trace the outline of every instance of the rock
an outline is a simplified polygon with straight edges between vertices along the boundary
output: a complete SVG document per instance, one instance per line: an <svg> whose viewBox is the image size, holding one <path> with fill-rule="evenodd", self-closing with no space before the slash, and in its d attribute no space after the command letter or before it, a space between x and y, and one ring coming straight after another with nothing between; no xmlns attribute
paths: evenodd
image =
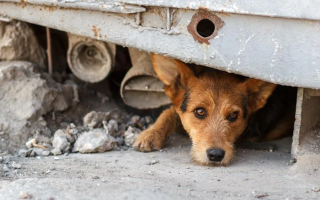
<svg viewBox="0 0 320 200"><path fill-rule="evenodd" d="M31 199L34 197L32 195L27 192L25 192L21 191L19 195L19 198L22 199Z"/></svg>
<svg viewBox="0 0 320 200"><path fill-rule="evenodd" d="M4 156L1 158L3 158L2 162L6 164L10 163L11 159L11 157L7 155L8 156Z"/></svg>
<svg viewBox="0 0 320 200"><path fill-rule="evenodd" d="M120 136L122 137L117 137L116 140L117 144L120 146L124 145L125 141L124 143L124 137Z"/></svg>
<svg viewBox="0 0 320 200"><path fill-rule="evenodd" d="M88 153L104 152L107 151L112 150L115 146L116 148L116 141L111 135L106 133L105 130L101 129L93 129L93 130L86 132L85 132L81 135L79 137L75 143L74 145L73 152Z"/></svg>
<svg viewBox="0 0 320 200"><path fill-rule="evenodd" d="M146 121L145 117L142 117L139 121L139 125L141 128L145 126L146 126Z"/></svg>
<svg viewBox="0 0 320 200"><path fill-rule="evenodd" d="M51 153L54 155L61 155L62 153L60 149L53 148L55 149L51 150Z"/></svg>
<svg viewBox="0 0 320 200"><path fill-rule="evenodd" d="M99 127L102 125L102 121L107 121L111 118L110 117L111 112L101 112L91 111L85 116L83 120L84 122L84 126L88 126L91 129Z"/></svg>
<svg viewBox="0 0 320 200"><path fill-rule="evenodd" d="M23 149L19 150L19 151L18 155L21 157L28 157L28 150Z"/></svg>
<svg viewBox="0 0 320 200"><path fill-rule="evenodd" d="M7 165L3 165L3 171L6 172L10 171L10 170Z"/></svg>
<svg viewBox="0 0 320 200"><path fill-rule="evenodd" d="M46 150L42 152L42 156L47 157L45 156L49 156L51 152Z"/></svg>
<svg viewBox="0 0 320 200"><path fill-rule="evenodd" d="M102 121L105 122L105 123L102 124L104 124L104 128L108 130L108 132L111 136L116 137L120 136L120 135L118 131L119 131L118 122L115 120L114 119L110 119L106 125L106 122L107 121Z"/></svg>
<svg viewBox="0 0 320 200"><path fill-rule="evenodd" d="M152 160L152 161L147 164L150 165L154 165L160 162L158 161L160 160Z"/></svg>
<svg viewBox="0 0 320 200"><path fill-rule="evenodd" d="M137 124L138 123L139 123L140 117L141 116L135 115L131 117L127 124L129 125L127 126L134 126L134 128Z"/></svg>
<svg viewBox="0 0 320 200"><path fill-rule="evenodd" d="M14 162L10 165L15 169L20 169L21 168L21 164L19 164Z"/></svg>
<svg viewBox="0 0 320 200"><path fill-rule="evenodd" d="M34 148L33 147L31 155L32 153L33 156L32 157L38 156L42 156L43 149L41 148Z"/></svg>
<svg viewBox="0 0 320 200"><path fill-rule="evenodd" d="M152 117L148 116L145 116L146 123L148 126L154 123L154 119L153 121Z"/></svg>
<svg viewBox="0 0 320 200"><path fill-rule="evenodd" d="M52 144L54 148L55 149L59 150L63 152L68 151L70 147L70 143L68 141L66 137L62 136L56 136L53 141Z"/></svg>
<svg viewBox="0 0 320 200"><path fill-rule="evenodd" d="M53 142L52 140L52 145L55 149L59 150L58 149L62 152L66 152L70 150L70 142L74 142L74 140L73 136L67 133L60 129L55 132Z"/></svg>
<svg viewBox="0 0 320 200"><path fill-rule="evenodd" d="M68 89L64 89L64 86L53 81L49 83L48 80L44 80L37 71L37 67L33 63L18 61L13 62L0 62L0 106L1 110L0 115L0 132L3 132L2 138L6 139L0 143L0 151L7 151L12 153L18 147L25 142L38 130L42 130L46 129L46 121L41 116L46 114L51 111L61 111L67 108L72 103L72 88ZM34 144L34 140L28 141L27 146L29 149ZM61 98L61 96L65 97L63 105L59 103L58 98Z"/></svg>
<svg viewBox="0 0 320 200"><path fill-rule="evenodd" d="M36 37L33 31L27 23L19 21L14 21L7 23L0 23L0 29L5 30L0 36L0 60L8 61L19 60L23 60L32 62L37 64L45 68L45 64L46 56L44 49L40 46Z"/></svg>
<svg viewBox="0 0 320 200"><path fill-rule="evenodd" d="M124 124L120 124L122 125L118 126L118 131L120 135L124 135L124 134L126 130L126 125Z"/></svg>
<svg viewBox="0 0 320 200"><path fill-rule="evenodd" d="M141 132L142 131L136 128L134 128L132 127L130 125L125 133L125 145L130 147L133 144L137 137Z"/></svg>

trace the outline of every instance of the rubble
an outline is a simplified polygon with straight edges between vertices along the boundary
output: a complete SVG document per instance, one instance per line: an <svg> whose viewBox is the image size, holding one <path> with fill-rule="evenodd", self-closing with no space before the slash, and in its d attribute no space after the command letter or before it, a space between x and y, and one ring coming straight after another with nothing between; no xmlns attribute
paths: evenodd
<svg viewBox="0 0 320 200"><path fill-rule="evenodd" d="M116 147L116 140L110 134L106 133L104 129L94 129L87 132L85 132L81 135L79 137L75 143L72 152L89 153L94 153L103 152L111 150Z"/></svg>
<svg viewBox="0 0 320 200"><path fill-rule="evenodd" d="M52 84L42 78L36 66L32 63L19 61L14 61L12 62L0 62L0 105L1 109L0 116L0 132L2 133L1 137L3 140L0 144L0 151L7 151L11 152L19 147L38 130L46 130L47 123L42 116L51 111L61 111L66 109L71 105L73 97L72 86L66 86L57 83ZM27 145L28 148L32 146L35 141L31 140Z"/></svg>
<svg viewBox="0 0 320 200"><path fill-rule="evenodd" d="M46 55L44 49L40 46L36 37L32 29L28 25L27 23L19 21L14 21L8 23L4 22L0 22L0 29L3 31L0 31L0 60L8 61L19 60L23 60L32 62L37 64L43 67L45 66Z"/></svg>
<svg viewBox="0 0 320 200"><path fill-rule="evenodd" d="M42 156L44 156L45 157L50 155L52 153L50 151L46 150L42 152Z"/></svg>
<svg viewBox="0 0 320 200"><path fill-rule="evenodd" d="M59 129L55 132L53 142L52 140L52 145L56 151L56 152L59 151L64 152L68 152L70 148L70 142L73 142L74 140L72 136L66 133Z"/></svg>
<svg viewBox="0 0 320 200"><path fill-rule="evenodd" d="M19 164L15 162L14 162L10 165L15 169L20 169L21 168L21 164Z"/></svg>
<svg viewBox="0 0 320 200"><path fill-rule="evenodd" d="M17 154L21 157L27 157L28 155L28 150L22 149L18 151L20 152Z"/></svg>
<svg viewBox="0 0 320 200"><path fill-rule="evenodd" d="M125 135L125 145L128 146L132 146L132 145L139 134L140 134L141 130L137 129L138 128L134 128L130 126L129 126L127 130L124 135Z"/></svg>

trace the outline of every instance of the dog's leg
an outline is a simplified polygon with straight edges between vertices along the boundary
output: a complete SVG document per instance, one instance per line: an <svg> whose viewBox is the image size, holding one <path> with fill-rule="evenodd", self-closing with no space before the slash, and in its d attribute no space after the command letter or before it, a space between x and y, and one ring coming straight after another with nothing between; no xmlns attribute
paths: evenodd
<svg viewBox="0 0 320 200"><path fill-rule="evenodd" d="M141 151L146 152L154 150L159 150L164 146L166 138L168 138L175 130L175 129L179 127L181 123L179 116L176 112L174 107L172 106L161 113L161 114L156 121L154 125L153 125L149 128L141 133L136 140L133 145L133 147L137 150Z"/></svg>

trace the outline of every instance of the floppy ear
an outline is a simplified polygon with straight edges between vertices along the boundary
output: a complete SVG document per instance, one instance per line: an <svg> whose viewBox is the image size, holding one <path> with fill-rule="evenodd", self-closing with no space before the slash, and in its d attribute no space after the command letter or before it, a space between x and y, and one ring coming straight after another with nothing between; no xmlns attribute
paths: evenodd
<svg viewBox="0 0 320 200"><path fill-rule="evenodd" d="M187 85L187 80L193 76L194 76L192 71L182 62L168 57L163 57L165 56L155 54L151 54L151 57L154 69L160 80L167 86L171 88L176 88L180 86L182 86L186 87Z"/></svg>
<svg viewBox="0 0 320 200"><path fill-rule="evenodd" d="M247 87L248 97L248 105L251 112L254 112L264 107L267 102L267 100L269 97L273 92L277 85L275 84L266 82L261 80L250 78L245 82L244 82L246 89Z"/></svg>

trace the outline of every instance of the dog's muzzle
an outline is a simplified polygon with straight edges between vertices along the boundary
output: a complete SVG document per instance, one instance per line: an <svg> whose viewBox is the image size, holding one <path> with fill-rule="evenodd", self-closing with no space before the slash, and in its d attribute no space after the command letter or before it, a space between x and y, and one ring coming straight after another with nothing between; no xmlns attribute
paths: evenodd
<svg viewBox="0 0 320 200"><path fill-rule="evenodd" d="M206 150L207 156L210 161L214 161L218 162L222 161L225 155L225 151L221 149L215 148L210 148L212 149L208 149Z"/></svg>

